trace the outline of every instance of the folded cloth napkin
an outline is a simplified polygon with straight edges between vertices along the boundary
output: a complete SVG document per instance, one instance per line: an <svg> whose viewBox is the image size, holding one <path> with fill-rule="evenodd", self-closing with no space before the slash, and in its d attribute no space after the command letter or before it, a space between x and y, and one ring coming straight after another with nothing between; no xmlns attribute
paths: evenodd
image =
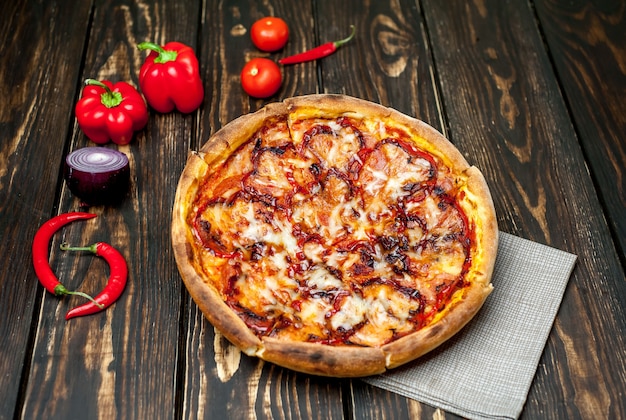
<svg viewBox="0 0 626 420"><path fill-rule="evenodd" d="M364 378L365 382L471 419L514 419L519 417L524 405L544 347L577 257L569 253L501 232L497 257L492 280L494 290L473 320L453 338L422 358L381 375Z"/></svg>

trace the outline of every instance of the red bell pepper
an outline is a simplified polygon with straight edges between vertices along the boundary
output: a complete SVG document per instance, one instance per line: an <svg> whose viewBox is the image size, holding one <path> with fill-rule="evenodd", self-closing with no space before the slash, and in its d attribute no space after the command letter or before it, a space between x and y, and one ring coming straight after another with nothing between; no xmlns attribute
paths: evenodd
<svg viewBox="0 0 626 420"><path fill-rule="evenodd" d="M89 139L98 144L105 144L111 140L117 144L128 144L132 139L134 132L144 128L148 120L148 110L144 98L133 86L125 82L118 82L114 84L107 80L99 81L87 78L81 98L76 105L75 112L78 124L81 129Z"/></svg>
<svg viewBox="0 0 626 420"><path fill-rule="evenodd" d="M204 99L204 89L200 75L198 61L192 48L178 42L171 42L161 46L148 42L138 44L139 50L151 50L140 70L139 79L140 87L150 106L160 113L167 113L177 109L183 113L189 113L197 109L202 103Z"/></svg>

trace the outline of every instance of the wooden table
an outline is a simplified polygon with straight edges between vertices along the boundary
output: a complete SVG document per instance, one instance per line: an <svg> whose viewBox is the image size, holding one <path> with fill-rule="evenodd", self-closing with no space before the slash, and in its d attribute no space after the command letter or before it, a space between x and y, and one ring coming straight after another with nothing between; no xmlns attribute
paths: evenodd
<svg viewBox="0 0 626 420"><path fill-rule="evenodd" d="M17 0L0 5L1 68L0 73L0 253L4 261L0 276L0 419L35 418L455 418L451 414L353 380L332 380L299 374L244 356L218 336L189 297L180 279L171 250L169 224L176 185L189 151L198 149L211 134L237 116L286 97L317 92L344 93L390 106L426 121L444 133L484 173L492 189L500 230L577 254L579 258L535 376L522 418L618 418L626 416L626 171L626 7L622 0L446 1L435 0L347 1L144 0L41 1ZM114 244L127 257L131 277L123 297L103 314L66 321L63 314L80 302L79 298L55 298L39 285L31 263L31 241L39 225L54 215L78 209L81 202L70 194L62 178L63 161L68 152L92 144L77 127L73 111L85 77L138 83L138 71L146 55L135 47L141 41L163 43L174 40L192 45L199 58L207 95L200 109L189 115L151 113L148 125L129 146L117 147L131 158L132 180L128 196L117 206L91 207L100 217L66 227L52 242L50 264L68 288L98 291L108 272L103 260L59 251L61 241L77 244L103 240ZM284 68L284 83L277 95L266 101L251 99L242 92L238 74L248 58L267 55L254 49L247 32L254 20L267 15L281 16L290 23L290 41L282 52L269 55L273 60L349 34L349 24L357 25L357 37L332 56L318 62Z"/></svg>

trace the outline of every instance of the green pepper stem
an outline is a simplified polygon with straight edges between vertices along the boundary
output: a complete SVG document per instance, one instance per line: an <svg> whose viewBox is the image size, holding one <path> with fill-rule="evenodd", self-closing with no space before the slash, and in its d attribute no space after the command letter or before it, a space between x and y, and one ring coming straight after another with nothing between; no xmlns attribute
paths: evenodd
<svg viewBox="0 0 626 420"><path fill-rule="evenodd" d="M85 81L85 85L91 85L100 87L106 90L108 94L109 93L112 93L111 89L107 85L102 82L95 79L86 79Z"/></svg>
<svg viewBox="0 0 626 420"><path fill-rule="evenodd" d="M149 42L143 42L137 45L139 50L150 50L158 53L158 55L153 62L157 63L165 63L171 61L175 61L178 55L177 51L166 50L161 46L157 44Z"/></svg>
<svg viewBox="0 0 626 420"><path fill-rule="evenodd" d="M66 287L61 284L59 284L54 288L54 292L56 296L67 295L74 295L83 297L89 300L101 309L103 309L104 305L97 302L94 298L87 294L82 292L75 291L71 291L65 288Z"/></svg>
<svg viewBox="0 0 626 420"><path fill-rule="evenodd" d="M347 43L353 38L356 32L355 26L353 25L351 25L351 34L347 37L341 40L340 40L333 42L333 43L336 49Z"/></svg>
<svg viewBox="0 0 626 420"><path fill-rule="evenodd" d="M94 298L87 294L82 292L74 291L67 290L61 283L55 287L55 295L76 295L81 296L86 298L100 308L104 308L104 305L97 302ZM91 245L87 247L71 247L66 243L62 243L60 246L61 250L68 251L88 251L97 254L97 243Z"/></svg>
<svg viewBox="0 0 626 420"><path fill-rule="evenodd" d="M110 108L117 106L121 103L123 98L121 92L113 92L110 87L100 81L93 79L85 79L85 85L89 85L96 86L103 88L106 92L101 95L101 102L105 107Z"/></svg>
<svg viewBox="0 0 626 420"><path fill-rule="evenodd" d="M67 244L68 243L63 243L60 245L60 249L66 251L88 251L97 254L97 243L95 243L89 246L83 247L72 247Z"/></svg>

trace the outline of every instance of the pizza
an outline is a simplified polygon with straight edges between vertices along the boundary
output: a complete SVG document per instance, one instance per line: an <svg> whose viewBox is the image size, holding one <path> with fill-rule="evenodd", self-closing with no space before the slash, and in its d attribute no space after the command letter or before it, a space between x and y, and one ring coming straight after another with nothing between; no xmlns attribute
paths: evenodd
<svg viewBox="0 0 626 420"><path fill-rule="evenodd" d="M491 278L497 250L498 230L492 199L484 178L443 135L427 124L392 109L350 96L321 94L289 98L237 118L215 133L198 152L191 152L176 191L172 223L172 243L178 268L191 297L215 328L244 353L300 372L335 377L356 377L381 373L424 355L457 333L479 310L492 289Z"/></svg>

